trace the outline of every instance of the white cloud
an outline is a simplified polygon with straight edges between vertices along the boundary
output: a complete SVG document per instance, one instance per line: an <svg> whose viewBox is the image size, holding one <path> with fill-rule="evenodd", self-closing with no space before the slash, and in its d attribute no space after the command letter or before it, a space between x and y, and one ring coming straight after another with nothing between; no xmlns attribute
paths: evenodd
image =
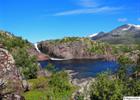
<svg viewBox="0 0 140 100"><path fill-rule="evenodd" d="M85 7L96 7L98 5L95 1L91 0L80 0L80 2L78 2L78 5Z"/></svg>
<svg viewBox="0 0 140 100"><path fill-rule="evenodd" d="M125 22L129 19L125 18L118 18L118 21L121 22Z"/></svg>
<svg viewBox="0 0 140 100"><path fill-rule="evenodd" d="M85 14L89 14L100 13L108 13L120 10L122 8L120 7L98 7L94 8L90 8L82 9L78 9L66 11L55 13L54 16L58 16L71 15Z"/></svg>

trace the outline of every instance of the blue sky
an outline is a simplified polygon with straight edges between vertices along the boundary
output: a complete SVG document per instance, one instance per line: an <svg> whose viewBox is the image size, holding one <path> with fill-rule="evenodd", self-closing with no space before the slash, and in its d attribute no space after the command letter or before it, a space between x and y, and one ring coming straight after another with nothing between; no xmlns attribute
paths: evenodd
<svg viewBox="0 0 140 100"><path fill-rule="evenodd" d="M62 38L68 36L81 36L81 37L90 35L91 34L102 31L106 31L104 32L110 31L114 28L120 25L128 23L136 24L140 24L140 0L0 0L0 29L9 31L17 35L27 39L30 41L35 43L35 42L43 40L50 39Z"/></svg>

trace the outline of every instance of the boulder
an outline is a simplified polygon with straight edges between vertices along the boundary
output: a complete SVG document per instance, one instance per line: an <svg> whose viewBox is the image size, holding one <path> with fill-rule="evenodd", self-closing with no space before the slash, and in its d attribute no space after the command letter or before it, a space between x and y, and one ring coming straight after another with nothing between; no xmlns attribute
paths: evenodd
<svg viewBox="0 0 140 100"><path fill-rule="evenodd" d="M15 62L11 54L6 50L2 48L0 48L0 85L1 83L0 87L1 91L0 89L0 96L1 96L0 98L4 98L3 97L7 100L21 100L18 98L22 97L20 96L23 90L22 83L22 78L19 71L16 67L15 64ZM17 99L13 99L11 98L15 98L18 97Z"/></svg>

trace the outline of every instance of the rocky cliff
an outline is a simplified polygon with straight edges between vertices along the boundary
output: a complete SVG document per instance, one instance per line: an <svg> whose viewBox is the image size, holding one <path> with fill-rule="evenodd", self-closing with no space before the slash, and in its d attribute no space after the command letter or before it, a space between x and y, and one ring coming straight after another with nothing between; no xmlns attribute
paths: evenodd
<svg viewBox="0 0 140 100"><path fill-rule="evenodd" d="M95 46L93 45L98 45L99 44L95 42L85 38L79 38L73 41L62 41L62 39L60 43L60 41L56 42L48 41L41 42L38 44L38 48L44 53L48 54L49 56L54 58L69 59L109 59L110 60L114 59L114 56L109 53L111 48L105 48L103 47L101 48L103 52L101 53L97 53L98 50L95 50L95 52L91 52L90 49ZM99 49L98 46L97 47L97 49ZM107 52L104 52L105 51Z"/></svg>
<svg viewBox="0 0 140 100"><path fill-rule="evenodd" d="M33 45L27 50L28 52L31 56L35 56L37 58L37 62L38 61L48 60L49 58L47 55L41 52L38 52L34 45Z"/></svg>
<svg viewBox="0 0 140 100"><path fill-rule="evenodd" d="M10 53L6 50L2 48L0 48L0 99L5 98L7 100L20 100L21 98L21 96L20 95L23 90L22 85L21 75L20 74L18 69L16 68L14 59L13 58Z"/></svg>

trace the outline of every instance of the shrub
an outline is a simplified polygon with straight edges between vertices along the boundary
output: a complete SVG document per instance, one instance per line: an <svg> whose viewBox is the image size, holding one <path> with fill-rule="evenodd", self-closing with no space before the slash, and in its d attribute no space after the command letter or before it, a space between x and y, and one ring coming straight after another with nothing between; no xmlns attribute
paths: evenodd
<svg viewBox="0 0 140 100"><path fill-rule="evenodd" d="M35 79L31 79L27 82L29 82L31 86L31 90L39 89L43 89L47 87L48 83L48 79L44 77L40 77L40 78Z"/></svg>
<svg viewBox="0 0 140 100"><path fill-rule="evenodd" d="M13 54L16 64L17 67L20 68L23 75L26 79L30 79L38 77L37 76L37 72L38 68L36 58L31 56L29 56L29 55L26 50L27 49L23 49L17 48L15 52Z"/></svg>
<svg viewBox="0 0 140 100"><path fill-rule="evenodd" d="M67 74L68 73L61 71L63 72L59 72L53 73L54 74L50 77L46 78L41 77L43 78L41 78L29 80L29 84L31 84L31 89L28 93L27 91L24 95L26 100L27 97L27 100L33 100L31 99L37 100L38 100L39 97L39 99L48 100L52 99L53 100L66 100L70 99L71 96L75 89L69 82L69 78ZM28 99L29 97L30 99Z"/></svg>

